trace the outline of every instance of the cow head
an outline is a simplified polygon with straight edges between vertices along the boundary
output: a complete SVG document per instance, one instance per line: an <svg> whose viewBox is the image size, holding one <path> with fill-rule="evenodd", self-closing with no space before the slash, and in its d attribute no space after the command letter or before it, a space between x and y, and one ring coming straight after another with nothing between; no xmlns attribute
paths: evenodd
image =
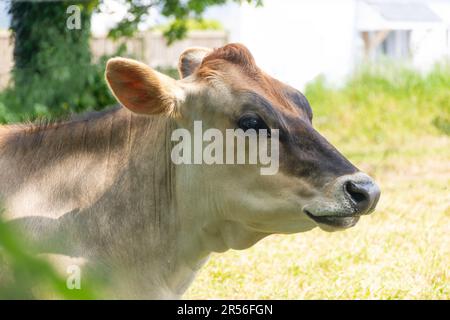
<svg viewBox="0 0 450 320"><path fill-rule="evenodd" d="M180 56L179 71L182 79L177 81L155 71L143 64L132 60L117 58L110 60L107 67L106 77L112 91L120 102L133 112L151 115L162 114L174 121L178 128L183 128L193 134L195 120L202 120L203 130L214 128L225 134L226 129L255 130L257 136L260 129L273 130L278 128L279 144L279 171L272 175L261 175L260 165L240 164L227 165L201 164L181 165L177 170L178 197L183 197L183 193L187 193L185 205L193 210L201 206L208 219L239 224L244 228L264 234L302 232L318 226L326 230L344 229L355 225L360 217L373 211L378 201L380 193L379 188L369 176L361 172L312 127L313 114L307 99L297 90L271 77L258 68L248 49L239 44L230 44L215 50L196 48L187 50Z"/></svg>

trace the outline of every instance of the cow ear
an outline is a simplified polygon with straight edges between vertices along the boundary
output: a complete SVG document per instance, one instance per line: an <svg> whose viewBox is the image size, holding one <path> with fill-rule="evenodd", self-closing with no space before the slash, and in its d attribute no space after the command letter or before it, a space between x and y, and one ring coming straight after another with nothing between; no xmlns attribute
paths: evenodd
<svg viewBox="0 0 450 320"><path fill-rule="evenodd" d="M199 47L195 48L190 48L186 50L180 55L178 67L180 78L184 78L194 73L196 69L200 66L205 56L209 54L213 50L206 48Z"/></svg>
<svg viewBox="0 0 450 320"><path fill-rule="evenodd" d="M175 80L150 68L146 64L130 59L117 57L109 60L106 66L105 76L110 89L116 98L121 104L135 113L144 114L170 114L175 111L176 106L182 98L183 92Z"/></svg>

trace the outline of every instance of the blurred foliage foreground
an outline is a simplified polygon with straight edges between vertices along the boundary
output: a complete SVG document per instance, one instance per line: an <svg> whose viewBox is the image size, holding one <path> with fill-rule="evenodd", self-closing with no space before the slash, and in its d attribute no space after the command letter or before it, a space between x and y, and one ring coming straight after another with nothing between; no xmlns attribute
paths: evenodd
<svg viewBox="0 0 450 320"><path fill-rule="evenodd" d="M305 92L314 110L314 124L332 143L362 169L372 175L380 182L383 192L377 214L364 219L353 229L331 235L315 230L305 234L269 237L253 248L239 253L232 251L212 258L186 295L189 298L430 298L450 298L448 266L449 202L448 196L450 144L450 66L442 63L425 75L406 68L391 66L387 68L367 68L353 75L342 88L331 88L322 77L308 85ZM58 275L50 265L32 255L32 251L4 223L0 223L0 298L40 298L27 293L31 286L44 286L50 294L43 297L74 298L86 299L99 297L87 289L80 291L67 289L65 276ZM30 117L30 113L21 113L9 106L13 98L9 90L0 95L0 118L2 122L12 122ZM51 115L46 107L38 110L34 108L31 117ZM12 271L12 275L5 276L6 270ZM104 81L98 76L97 82ZM95 83L97 87L105 84Z"/></svg>
<svg viewBox="0 0 450 320"><path fill-rule="evenodd" d="M29 299L38 298L33 291L36 287L42 295L45 289L46 294L39 298L45 297L64 299L94 299L91 289L87 288L74 289L71 283L70 275L64 275L57 273L51 265L46 261L32 254L32 246L23 243L20 236L6 223L1 218L3 212L0 208L0 299Z"/></svg>

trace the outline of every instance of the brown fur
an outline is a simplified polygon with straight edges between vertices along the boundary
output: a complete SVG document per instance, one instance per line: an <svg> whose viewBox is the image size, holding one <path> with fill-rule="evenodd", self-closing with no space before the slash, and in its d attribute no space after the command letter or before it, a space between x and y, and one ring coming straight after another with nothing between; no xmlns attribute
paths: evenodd
<svg viewBox="0 0 450 320"><path fill-rule="evenodd" d="M292 91L296 90L289 87L268 75L257 66L253 57L249 50L243 44L230 44L217 49L205 57L201 65L197 71L198 76L206 80L211 80L218 77L232 85L237 91L245 90L249 90L257 92L271 102L275 106L286 112L306 117L305 113L299 112L298 107L295 106L287 95L287 89Z"/></svg>
<svg viewBox="0 0 450 320"><path fill-rule="evenodd" d="M178 64L178 68L180 76L180 78L184 78L194 73L195 71L202 62L204 58L207 54L211 53L212 49L197 47L199 48L190 48L184 51L180 56Z"/></svg>

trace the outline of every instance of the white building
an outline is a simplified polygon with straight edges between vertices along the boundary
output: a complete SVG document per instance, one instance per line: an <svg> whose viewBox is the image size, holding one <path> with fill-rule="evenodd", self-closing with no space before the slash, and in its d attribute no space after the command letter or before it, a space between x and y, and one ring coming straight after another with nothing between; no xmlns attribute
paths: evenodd
<svg viewBox="0 0 450 320"><path fill-rule="evenodd" d="M264 0L264 6L260 7L229 5L225 8L219 7L209 10L207 16L221 21L229 31L229 40L245 43L250 49L261 67L278 78L300 89L309 81L322 73L329 80L338 84L363 60L378 60L382 55L410 63L421 69L427 69L436 62L450 55L450 0Z"/></svg>

